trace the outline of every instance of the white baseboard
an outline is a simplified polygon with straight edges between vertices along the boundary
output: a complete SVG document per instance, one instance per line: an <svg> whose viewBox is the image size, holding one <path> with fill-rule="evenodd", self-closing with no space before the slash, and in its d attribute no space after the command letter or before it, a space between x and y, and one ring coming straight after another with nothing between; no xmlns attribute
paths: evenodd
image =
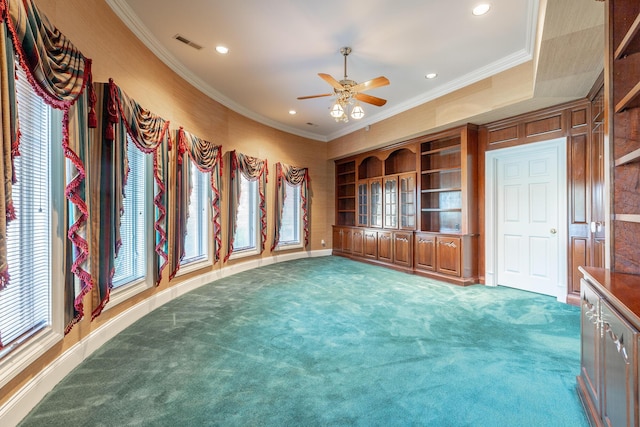
<svg viewBox="0 0 640 427"><path fill-rule="evenodd" d="M59 356L49 365L37 374L5 403L0 409L0 426L9 427L14 427L26 416L49 391L78 365L109 340L142 317L174 299L184 294L221 278L254 268L297 259L326 256L331 255L331 249L326 249L310 252L302 252L280 253L268 258L250 260L220 269L191 279L171 287L148 298L116 316L94 331Z"/></svg>

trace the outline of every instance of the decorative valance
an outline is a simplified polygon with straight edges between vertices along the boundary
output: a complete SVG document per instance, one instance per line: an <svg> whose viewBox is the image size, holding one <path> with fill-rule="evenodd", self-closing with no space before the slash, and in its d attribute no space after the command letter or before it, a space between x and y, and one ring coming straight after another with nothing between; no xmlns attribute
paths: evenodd
<svg viewBox="0 0 640 427"><path fill-rule="evenodd" d="M304 243L304 247L308 246L309 234L309 214L308 210L309 196L309 184L310 180L308 170L308 168L300 168L281 163L276 163L276 184L275 205L276 203L275 216L274 236L271 249L272 251L277 247L279 243L283 209L286 195L283 181L287 182L291 185L300 187L301 204L303 224Z"/></svg>
<svg viewBox="0 0 640 427"><path fill-rule="evenodd" d="M120 216L123 209L123 195L129 169L127 154L127 134L138 149L153 156L154 174L154 192L155 220L154 283L159 285L163 270L168 261L167 248L167 202L166 191L168 184L167 168L170 145L169 122L142 107L111 81L107 83L94 83L94 90L97 101L95 108L97 127L92 133L91 148L91 215L92 247L96 249L94 272L98 279L98 285L95 293L93 318L99 315L109 299L116 257L121 243L120 234Z"/></svg>
<svg viewBox="0 0 640 427"><path fill-rule="evenodd" d="M172 242L171 278L175 276L180 266L180 262L184 255L184 243L186 232L188 208L190 201L191 190L190 185L190 167L192 163L200 172L210 174L213 234L214 244L214 263L220 259L221 236L220 209L220 188L222 168L222 147L200 138L186 131L181 127L176 133L176 138L178 150L175 164L176 168L176 205L174 209L174 234ZM185 153L188 157L185 162Z"/></svg>
<svg viewBox="0 0 640 427"><path fill-rule="evenodd" d="M0 190L0 209L4 209L6 215L0 217L0 271L0 290L9 281L5 241L7 222L15 218L11 194L11 185L21 178L14 175L13 158L19 155L19 128L14 84L15 78L14 69L16 60L25 71L27 79L36 92L48 105L64 111L63 122L63 148L67 163L65 195L72 204L72 210L69 214L68 237L73 245L73 261L70 268L80 282L78 288L66 290L73 294L75 302L70 315L66 317L67 330L83 316L82 298L91 288L93 282L89 270L86 222L88 213L85 192L85 158L87 115L86 101L83 96L86 88L91 89L91 60L83 55L38 9L33 0L0 0L1 28L4 48L2 62L3 133L2 138L3 152L1 169L5 184Z"/></svg>
<svg viewBox="0 0 640 427"><path fill-rule="evenodd" d="M168 175L167 171L168 159L168 152L171 148L169 129L169 122L139 105L136 101L130 98L110 79L109 83L111 94L111 108L117 107L119 119L123 121L129 136L138 149L149 154L153 154L153 163L155 187L154 203L156 210L154 228L156 232L156 241L155 250L158 260L155 280L156 286L160 282L163 269L167 262L167 202L166 191L168 184ZM110 120L113 120L113 110L110 110ZM107 127L107 135L111 127Z"/></svg>
<svg viewBox="0 0 640 427"><path fill-rule="evenodd" d="M230 174L229 224L228 250L224 260L226 262L233 252L234 238L237 226L237 214L240 197L241 181L236 172L240 172L246 179L254 181L258 179L259 193L260 247L260 252L264 251L264 247L266 239L266 202L265 191L268 173L267 160L264 160L238 153L235 150L230 153L231 164Z"/></svg>

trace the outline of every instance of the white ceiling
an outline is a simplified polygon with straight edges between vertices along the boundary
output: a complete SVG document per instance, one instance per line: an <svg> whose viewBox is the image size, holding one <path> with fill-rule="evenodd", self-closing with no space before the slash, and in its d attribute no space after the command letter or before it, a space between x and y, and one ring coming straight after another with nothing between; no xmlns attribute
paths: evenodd
<svg viewBox="0 0 640 427"><path fill-rule="evenodd" d="M482 0L328 0L318 1L286 0L271 1L257 0L106 0L131 30L161 59L185 79L216 100L235 111L263 123L288 132L323 141L331 140L532 59L538 15L538 0L488 0L493 7L487 15L474 17L470 10ZM390 80L390 86L373 89L366 93L389 100L382 108L363 103L366 114L363 120L337 123L328 115L332 97L300 100L296 97L332 92L331 87L316 74L327 73L339 80L343 79L343 58L339 51L342 46L349 46L354 50L348 58L348 77L358 83L382 75ZM176 33L203 47L200 51L175 40ZM230 52L226 57L215 52L216 44L228 45ZM438 72L436 80L426 80L425 73ZM298 111L296 115L288 114L291 109Z"/></svg>

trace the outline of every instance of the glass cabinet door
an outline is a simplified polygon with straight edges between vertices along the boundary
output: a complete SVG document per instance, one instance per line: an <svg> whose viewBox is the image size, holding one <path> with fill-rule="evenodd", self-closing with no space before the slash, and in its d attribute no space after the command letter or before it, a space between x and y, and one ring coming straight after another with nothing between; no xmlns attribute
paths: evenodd
<svg viewBox="0 0 640 427"><path fill-rule="evenodd" d="M368 183L365 181L358 184L358 226L368 226Z"/></svg>
<svg viewBox="0 0 640 427"><path fill-rule="evenodd" d="M396 178L385 178L384 187L384 228L397 228L398 224L398 191Z"/></svg>
<svg viewBox="0 0 640 427"><path fill-rule="evenodd" d="M416 202L415 204L416 196L416 180L414 175L399 176L400 186L400 228L407 229L415 229L416 225Z"/></svg>
<svg viewBox="0 0 640 427"><path fill-rule="evenodd" d="M370 227L382 227L382 186L380 180L374 180L370 182Z"/></svg>

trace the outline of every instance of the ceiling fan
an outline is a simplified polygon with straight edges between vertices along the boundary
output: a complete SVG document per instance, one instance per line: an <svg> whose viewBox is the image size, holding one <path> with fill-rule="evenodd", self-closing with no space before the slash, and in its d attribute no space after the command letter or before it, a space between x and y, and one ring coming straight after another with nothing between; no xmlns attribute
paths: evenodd
<svg viewBox="0 0 640 427"><path fill-rule="evenodd" d="M330 115L338 121L348 122L348 114L346 110L351 106L351 117L358 120L364 116L364 111L357 101L359 101L377 106L383 106L387 101L384 99L370 95L361 93L361 92L383 86L389 85L389 81L386 77L382 76L360 83L348 79L347 72L347 57L353 50L349 47L342 47L339 52L344 56L344 78L339 81L327 74L323 73L317 73L320 77L333 87L334 92L300 97L296 98L300 100L330 96L336 96L336 100L334 104L331 108Z"/></svg>

